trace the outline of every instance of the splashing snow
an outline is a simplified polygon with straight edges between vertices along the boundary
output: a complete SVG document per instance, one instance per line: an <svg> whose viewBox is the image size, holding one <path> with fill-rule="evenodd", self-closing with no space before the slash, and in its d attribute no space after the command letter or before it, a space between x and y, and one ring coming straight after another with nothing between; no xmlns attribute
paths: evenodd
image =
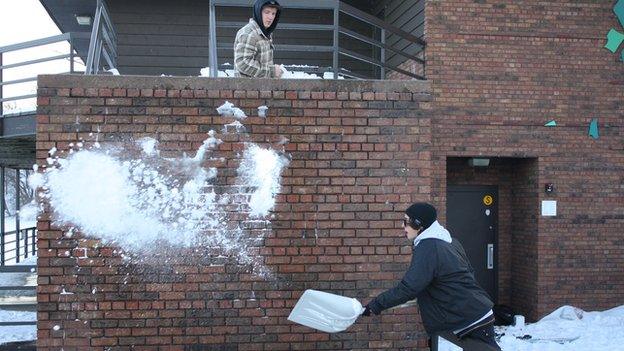
<svg viewBox="0 0 624 351"><path fill-rule="evenodd" d="M77 230L88 236L99 238L105 243L118 245L127 251L145 253L163 246L193 248L199 247L220 249L246 263L250 263L249 245L258 243L258 237L251 237L246 230L246 221L271 223L265 218L275 203L275 197L280 188L280 174L288 163L287 158L270 149L265 149L253 143L247 145L240 161L235 185L223 185L218 182L218 169L206 165L214 161L227 161L222 157L215 157L215 150L221 142L211 130L209 136L198 149L194 157L167 158L161 157L156 139L144 138L120 148L106 147L70 152L67 157L47 160L50 165L43 173L35 173L29 180L30 184L43 190L42 195L51 205L55 224L66 227L71 232Z"/></svg>
<svg viewBox="0 0 624 351"><path fill-rule="evenodd" d="M228 116L232 116L238 119L243 119L247 118L246 114L239 108L234 106L233 104L228 101L226 101L226 102L217 108L217 112L221 115Z"/></svg>
<svg viewBox="0 0 624 351"><path fill-rule="evenodd" d="M142 148L144 153L148 155L153 155L157 151L156 147L158 143L159 142L155 139L151 138L143 138L138 141L138 142Z"/></svg>
<svg viewBox="0 0 624 351"><path fill-rule="evenodd" d="M252 143L244 152L243 159L238 170L244 183L256 189L252 194L249 203L251 210L251 215L255 217L264 217L275 204L275 196L279 191L280 187L279 180L281 171L289 162L283 157L281 157L271 150L263 149Z"/></svg>

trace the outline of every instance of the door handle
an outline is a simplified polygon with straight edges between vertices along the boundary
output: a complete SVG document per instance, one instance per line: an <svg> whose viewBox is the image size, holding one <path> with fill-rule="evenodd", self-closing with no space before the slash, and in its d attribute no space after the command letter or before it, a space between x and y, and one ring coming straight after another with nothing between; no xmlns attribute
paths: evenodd
<svg viewBox="0 0 624 351"><path fill-rule="evenodd" d="M493 269L494 265L494 244L488 244L487 247L487 269Z"/></svg>

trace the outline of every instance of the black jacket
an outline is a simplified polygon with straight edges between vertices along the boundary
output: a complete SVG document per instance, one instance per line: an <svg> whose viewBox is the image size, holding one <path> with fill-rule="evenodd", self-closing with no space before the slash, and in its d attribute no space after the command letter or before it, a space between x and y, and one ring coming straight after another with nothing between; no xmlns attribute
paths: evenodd
<svg viewBox="0 0 624 351"><path fill-rule="evenodd" d="M451 243L434 238L421 240L418 245L414 247L411 263L401 282L395 287L379 295L368 305L373 313L378 314L383 310L399 305L416 298L419 306L422 320L427 333L432 336L437 332L458 330L466 327L482 317L491 310L493 304L487 294L477 283L474 277L473 270L467 258L463 248L457 239L453 239Z"/></svg>

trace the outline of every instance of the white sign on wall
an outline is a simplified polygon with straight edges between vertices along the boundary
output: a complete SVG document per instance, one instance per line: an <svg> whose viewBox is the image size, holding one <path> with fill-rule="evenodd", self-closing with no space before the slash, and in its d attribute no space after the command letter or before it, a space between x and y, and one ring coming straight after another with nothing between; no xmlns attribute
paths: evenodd
<svg viewBox="0 0 624 351"><path fill-rule="evenodd" d="M543 202L542 200L541 211L541 215L544 216L556 216L557 214L557 201L551 200L544 200Z"/></svg>

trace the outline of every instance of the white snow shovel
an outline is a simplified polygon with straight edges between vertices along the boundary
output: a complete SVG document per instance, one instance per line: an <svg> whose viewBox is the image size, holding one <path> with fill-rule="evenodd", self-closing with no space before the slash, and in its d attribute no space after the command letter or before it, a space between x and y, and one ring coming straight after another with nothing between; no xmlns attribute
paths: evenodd
<svg viewBox="0 0 624 351"><path fill-rule="evenodd" d="M329 333L333 333L343 331L350 327L363 312L364 308L357 299L314 290L308 288L300 298L288 317L290 321Z"/></svg>

